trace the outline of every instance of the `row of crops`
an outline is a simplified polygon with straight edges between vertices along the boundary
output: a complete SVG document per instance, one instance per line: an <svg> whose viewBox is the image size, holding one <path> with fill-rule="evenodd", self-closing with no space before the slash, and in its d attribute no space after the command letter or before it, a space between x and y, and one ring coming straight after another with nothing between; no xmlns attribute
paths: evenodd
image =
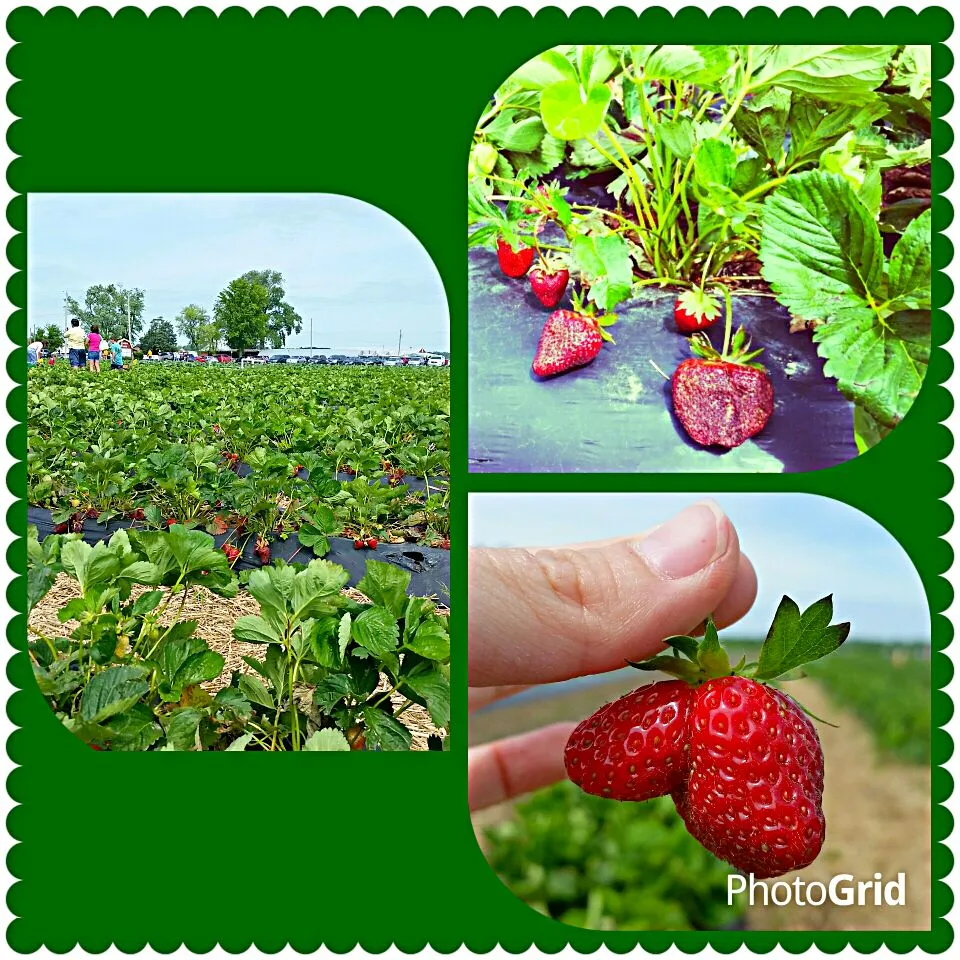
<svg viewBox="0 0 960 960"><path fill-rule="evenodd" d="M206 370L178 367L142 367L106 375L46 366L31 371L28 392L28 572L29 654L41 692L64 726L96 750L408 750L413 744L408 711L415 707L440 735L449 725L449 634L441 589L419 590L416 574L396 561L406 547L447 559L449 547L449 379L447 371L428 369L298 369ZM210 629L253 653L228 666L225 646L209 639ZM185 614L199 602L203 621ZM443 748L442 736L432 736L428 745ZM339 563L348 545L353 564Z"/></svg>
<svg viewBox="0 0 960 960"><path fill-rule="evenodd" d="M78 375L64 366L32 370L28 394L28 504L51 509L58 533L77 532L87 520L103 525L124 518L146 528L161 529L175 522L217 535L231 528L265 546L295 531L313 549L329 534L449 547L449 376L445 370L377 368L206 370L167 366L99 376Z"/></svg>

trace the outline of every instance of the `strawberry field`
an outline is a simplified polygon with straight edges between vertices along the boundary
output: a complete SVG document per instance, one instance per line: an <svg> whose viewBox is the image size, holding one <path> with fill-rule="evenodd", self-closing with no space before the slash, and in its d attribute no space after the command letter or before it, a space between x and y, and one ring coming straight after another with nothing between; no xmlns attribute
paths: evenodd
<svg viewBox="0 0 960 960"><path fill-rule="evenodd" d="M449 585L449 378L446 369L206 369L157 365L98 376L54 366L31 370L29 383L28 450L30 654L41 691L66 726L96 749L403 750L413 743L403 715L430 718L438 747L449 721L449 640L445 614ZM213 632L225 623L228 643L214 648L184 611L199 604ZM217 603L244 596L243 615L217 616ZM233 642L250 654L228 670L224 654ZM51 612L51 597L67 598Z"/></svg>
<svg viewBox="0 0 960 960"><path fill-rule="evenodd" d="M877 444L907 415L924 381L931 338L931 66L928 46L559 46L526 63L500 86L476 128L468 173L471 306L471 469L479 471L652 470L808 470L838 464Z"/></svg>

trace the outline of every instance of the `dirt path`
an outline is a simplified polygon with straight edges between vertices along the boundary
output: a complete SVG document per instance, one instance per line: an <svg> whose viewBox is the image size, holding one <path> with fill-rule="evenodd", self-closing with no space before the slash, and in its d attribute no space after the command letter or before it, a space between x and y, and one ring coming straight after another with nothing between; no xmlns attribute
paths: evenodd
<svg viewBox="0 0 960 960"><path fill-rule="evenodd" d="M900 871L905 874L905 906L873 906L755 906L748 911L748 924L753 929L786 930L926 930L930 928L931 897L931 781L929 768L880 761L870 733L853 714L840 711L817 684L809 679L789 684L785 687L813 713L839 725L837 729L818 722L817 727L825 757L824 813L828 832L820 857L808 868L782 878L790 882L795 877L828 883L836 874L852 874L856 880L873 880L875 872L892 881Z"/></svg>
<svg viewBox="0 0 960 960"><path fill-rule="evenodd" d="M759 930L926 930L930 928L931 793L929 768L880 761L869 730L852 714L839 710L812 679L789 683L786 688L812 712L839 726L817 725L825 756L825 786L824 809L828 833L819 859L808 868L782 879L829 882L837 874L852 874L855 880L873 881L875 873L881 873L885 881L905 873L905 906L754 906L747 911L748 927ZM636 685L629 676L614 683L475 715L470 726L470 743L476 744L560 720L577 720ZM512 803L475 813L473 821L479 844L484 850L483 828L512 815Z"/></svg>

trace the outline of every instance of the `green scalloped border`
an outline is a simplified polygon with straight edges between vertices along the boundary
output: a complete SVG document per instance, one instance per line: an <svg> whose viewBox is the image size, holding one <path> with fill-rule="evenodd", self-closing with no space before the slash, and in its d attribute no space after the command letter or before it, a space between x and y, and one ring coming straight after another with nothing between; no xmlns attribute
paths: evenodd
<svg viewBox="0 0 960 960"><path fill-rule="evenodd" d="M515 66L549 46L585 36L599 42L622 42L626 38L767 42L786 32L792 42L810 42L830 36L839 40L930 43L934 45L934 261L935 345L925 383L912 411L892 436L863 458L819 473L767 477L718 475L596 476L468 476L466 469L467 382L459 366L452 366L454 418L454 528L465 531L467 490L636 490L797 491L834 496L872 515L894 534L918 566L932 610L933 695L933 914L930 932L822 932L606 933L573 929L533 913L494 878L474 842L465 810L465 736L451 754L433 756L434 769L408 757L378 756L377 777L433 786L431 816L440 824L417 857L398 866L405 881L397 893L383 869L358 872L349 892L332 887L322 863L296 880L312 884L305 893L292 884L272 910L263 894L233 893L172 931L186 907L168 899L177 889L149 874L146 890L163 922L146 932L129 928L124 917L109 913L110 885L133 882L124 875L87 881L102 884L100 915L70 914L66 903L48 915L43 882L18 880L7 897L15 919L7 930L8 945L22 953L45 947L59 953L78 945L98 953L112 944L131 952L148 945L165 953L185 944L193 950L257 948L271 953L288 944L301 952L323 945L337 953L359 946L377 953L392 944L409 953L428 945L443 953L465 945L475 951L573 948L588 953L603 945L620 954L637 946L658 954L672 945L692 954L708 945L725 954L743 945L764 953L778 944L795 953L813 946L834 953L849 945L864 953L878 950L943 952L953 940L946 916L953 897L943 880L953 865L945 843L953 822L942 802L952 793L952 778L941 765L952 753L952 741L942 727L952 714L952 702L943 690L953 671L944 651L953 634L944 613L953 596L944 576L953 554L942 538L953 518L943 501L953 479L943 460L953 439L942 423L953 406L944 384L953 367L944 345L953 327L944 309L953 287L942 271L953 251L942 234L953 213L943 194L953 175L942 155L952 143L952 130L943 119L953 100L945 82L953 58L943 42L952 34L952 19L944 7L930 6L918 12L901 6L882 14L873 8L772 11L758 6L744 13L727 6L708 14L696 8L597 11L511 8L498 15L483 7L462 15L448 6L429 15L409 7L392 16L380 7L364 11L299 9L289 16L272 7L253 14L236 7L217 15L202 6L183 15L167 7L150 14L128 7L113 16L96 7L79 15L90 26L141 31L147 21L169 29L182 21L196 28L282 30L288 18L297 31L325 29L349 38L408 37L427 31L468 75L448 105L462 113L463 144L450 144L436 153L456 167L437 176L462 190L462 170L473 122L488 94ZM26 202L22 193L8 205L8 222L19 232L8 245L7 257L16 270L7 291L17 308L8 321L8 335L17 345L6 366L16 384L6 403L18 425L8 435L8 448L17 461L6 480L16 500L6 519L16 538L6 556L15 577L6 594L15 611L6 632L13 649L8 676L21 689L10 698L8 713L19 728L8 738L8 754L19 766L7 779L10 795L21 804L8 817L8 830L18 842L7 858L12 877L26 873L39 840L28 838L30 795L37 804L39 780L29 758L32 739L47 747L56 722L42 722L23 646L25 627L26 366L25 362ZM452 203L429 230L415 230L441 270L450 300L452 350L466 356L466 294L460 206ZM78 16L62 6L45 13L21 6L6 21L15 42L7 61L15 77L46 30L71 29ZM325 168L307 182L263 183L258 189L344 191L377 204L375 187L351 188ZM305 771L272 768L260 777L303 791L311 787ZM33 188L29 157L13 160L7 178L16 192ZM466 553L462 543L453 556L455 597L466 595ZM408 225L415 219L414 205L399 198L379 205ZM462 616L454 610L454 655L466 663L466 631ZM363 927L343 928L355 900L369 905ZM56 773L80 768L81 757L64 743ZM216 185L199 176L192 189L241 189L227 177ZM10 109L20 117L25 93L18 82L9 94ZM341 778L370 773L361 767L340 767L324 766ZM454 703L454 723L466 730L465 696ZM88 858L71 847L70 866L79 873ZM13 150L23 140L21 120L7 134ZM259 878L259 863L240 862L248 877ZM338 780L343 795L362 809L363 801ZM126 182L109 182L110 189L134 189L136 174ZM266 913L266 927L238 930ZM463 692L466 674L455 667L454 682ZM440 850L439 865L421 864ZM78 928L63 932L68 919L78 919ZM189 761L173 768L188 775L191 769ZM32 714L38 730L22 729ZM910 512L900 508L909 494ZM461 862L451 862L455 845Z"/></svg>

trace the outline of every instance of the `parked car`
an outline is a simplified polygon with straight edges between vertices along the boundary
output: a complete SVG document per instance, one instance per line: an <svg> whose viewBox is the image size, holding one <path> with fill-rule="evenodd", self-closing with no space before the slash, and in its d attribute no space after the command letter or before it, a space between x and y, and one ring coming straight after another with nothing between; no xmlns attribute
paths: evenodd
<svg viewBox="0 0 960 960"><path fill-rule="evenodd" d="M224 364L230 363L234 362L232 356L225 354L219 354L216 358L217 362Z"/></svg>
<svg viewBox="0 0 960 960"><path fill-rule="evenodd" d="M269 363L287 363L291 361L288 355L274 355L269 357L267 361Z"/></svg>
<svg viewBox="0 0 960 960"><path fill-rule="evenodd" d="M243 362L247 364L265 364L269 361L266 357L260 356L251 356L244 358Z"/></svg>
<svg viewBox="0 0 960 960"><path fill-rule="evenodd" d="M426 360L427 365L434 366L443 366L447 365L447 359L440 357L431 357Z"/></svg>
<svg viewBox="0 0 960 960"><path fill-rule="evenodd" d="M161 356L156 356L146 355L140 358L142 363L157 363L161 362Z"/></svg>
<svg viewBox="0 0 960 960"><path fill-rule="evenodd" d="M308 362L312 364L326 365L328 362L327 358L323 356L313 356L308 359Z"/></svg>
<svg viewBox="0 0 960 960"><path fill-rule="evenodd" d="M382 363L386 366L398 366L402 364L400 358L394 357L388 357L383 359Z"/></svg>

